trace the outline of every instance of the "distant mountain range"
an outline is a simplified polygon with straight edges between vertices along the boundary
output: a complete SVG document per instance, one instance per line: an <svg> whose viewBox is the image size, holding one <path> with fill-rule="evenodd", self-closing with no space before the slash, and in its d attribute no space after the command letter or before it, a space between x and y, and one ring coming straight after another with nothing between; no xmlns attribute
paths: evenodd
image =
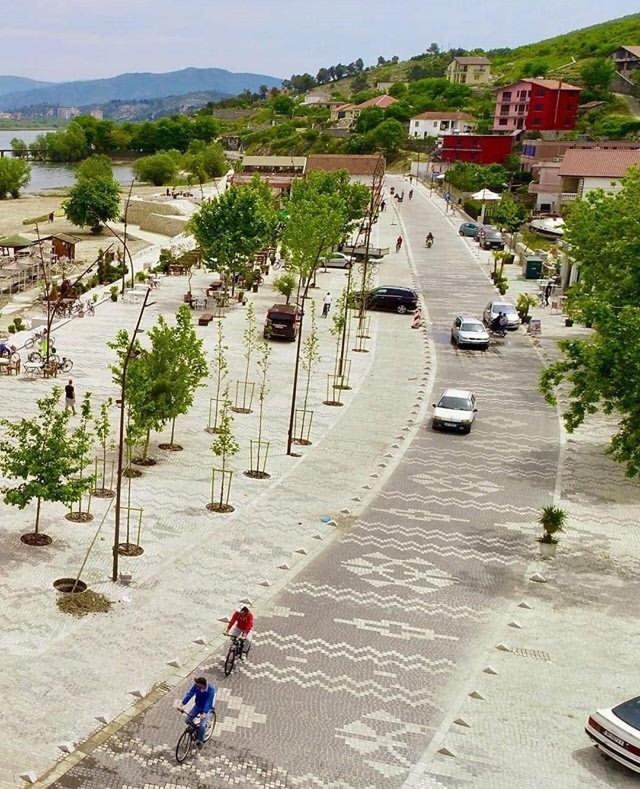
<svg viewBox="0 0 640 789"><path fill-rule="evenodd" d="M177 71L162 73L136 73L124 74L105 79L56 83L40 83L24 78L9 76L0 76L0 109L5 111L22 109L35 105L85 106L98 105L112 101L151 99L208 91L223 96L237 95L245 90L258 91L263 84L270 88L280 86L281 80L272 76L248 73L235 73L222 69L213 68L207 69L187 68Z"/></svg>
<svg viewBox="0 0 640 789"><path fill-rule="evenodd" d="M51 85L52 83L38 81L27 78L7 75L8 76L0 76L0 97L12 93L28 91Z"/></svg>

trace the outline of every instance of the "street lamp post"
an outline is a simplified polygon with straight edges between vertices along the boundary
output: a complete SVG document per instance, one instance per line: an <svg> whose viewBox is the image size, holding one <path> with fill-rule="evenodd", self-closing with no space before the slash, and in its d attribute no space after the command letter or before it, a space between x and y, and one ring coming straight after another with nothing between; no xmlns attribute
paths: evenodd
<svg viewBox="0 0 640 789"><path fill-rule="evenodd" d="M123 469L124 445L125 408L126 394L126 381L129 362L132 357L134 346L144 312L148 304L150 288L147 289L131 339L122 366L120 401L119 435L115 507L115 520L112 565L112 581L116 582L118 578L120 524L121 492Z"/></svg>

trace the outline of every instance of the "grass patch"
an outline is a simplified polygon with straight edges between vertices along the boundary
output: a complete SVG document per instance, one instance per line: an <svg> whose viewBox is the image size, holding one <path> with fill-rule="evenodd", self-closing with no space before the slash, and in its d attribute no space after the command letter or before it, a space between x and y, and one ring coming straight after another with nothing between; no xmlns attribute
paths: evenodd
<svg viewBox="0 0 640 789"><path fill-rule="evenodd" d="M541 236L527 228L523 227L519 233L518 240L523 242L530 249L534 251L542 250L543 251L548 251L553 247L558 245L558 240L552 240Z"/></svg>
<svg viewBox="0 0 640 789"><path fill-rule="evenodd" d="M78 594L71 594L59 595L57 601L57 607L63 613L77 617L81 617L91 613L108 613L113 605L112 601L104 595L91 590L87 590Z"/></svg>

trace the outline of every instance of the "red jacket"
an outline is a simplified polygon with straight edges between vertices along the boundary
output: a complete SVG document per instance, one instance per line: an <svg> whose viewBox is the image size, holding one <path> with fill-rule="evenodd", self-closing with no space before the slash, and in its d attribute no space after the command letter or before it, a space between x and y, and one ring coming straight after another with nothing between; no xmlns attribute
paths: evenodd
<svg viewBox="0 0 640 789"><path fill-rule="evenodd" d="M228 629L231 629L235 624L245 634L249 633L253 628L254 620L253 614L250 611L244 612L236 610L233 614L229 622Z"/></svg>

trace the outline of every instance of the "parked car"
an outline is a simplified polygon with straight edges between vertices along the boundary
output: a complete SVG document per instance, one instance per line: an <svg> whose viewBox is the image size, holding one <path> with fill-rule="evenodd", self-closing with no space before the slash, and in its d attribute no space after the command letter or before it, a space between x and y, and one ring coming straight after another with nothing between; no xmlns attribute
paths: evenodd
<svg viewBox="0 0 640 789"><path fill-rule="evenodd" d="M500 313L504 313L507 318L506 328L509 330L516 330L520 324L520 319L515 307L508 303L496 300L488 303L483 313L483 320L486 326L491 326L494 319L498 317Z"/></svg>
<svg viewBox="0 0 640 789"><path fill-rule="evenodd" d="M481 247L486 250L491 249L495 249L500 250L504 249L505 243L501 232L494 227L485 225L480 230L478 234L478 240Z"/></svg>
<svg viewBox="0 0 640 789"><path fill-rule="evenodd" d="M266 339L284 339L290 341L296 340L300 324L300 311L295 305L275 304L268 310L262 336Z"/></svg>
<svg viewBox="0 0 640 789"><path fill-rule="evenodd" d="M406 287L398 286L385 286L381 287L377 287L368 292L366 299L366 305L368 309L392 310L400 314L416 311L418 303L418 296L415 290ZM351 294L351 300L354 305L358 303L359 299L359 293Z"/></svg>
<svg viewBox="0 0 640 789"><path fill-rule="evenodd" d="M340 252L333 252L320 262L320 267L333 268L339 268L348 269L352 264L352 257Z"/></svg>
<svg viewBox="0 0 640 789"><path fill-rule="evenodd" d="M464 346L471 347L475 347L484 350L488 348L490 339L489 334L482 321L476 318L462 315L457 315L454 320L451 331L451 340L460 348Z"/></svg>
<svg viewBox="0 0 640 789"><path fill-rule="evenodd" d="M460 225L458 231L460 236L467 237L475 238L478 230L478 224L470 222L465 222Z"/></svg>
<svg viewBox="0 0 640 789"><path fill-rule="evenodd" d="M434 411L432 419L432 429L446 428L459 430L469 434L477 412L475 395L471 391L456 389L446 389L441 396L437 403L433 404Z"/></svg>
<svg viewBox="0 0 640 789"><path fill-rule="evenodd" d="M585 731L596 747L609 757L626 766L635 772L640 773L640 697L635 697L612 708L600 709L590 715L585 726Z"/></svg>

